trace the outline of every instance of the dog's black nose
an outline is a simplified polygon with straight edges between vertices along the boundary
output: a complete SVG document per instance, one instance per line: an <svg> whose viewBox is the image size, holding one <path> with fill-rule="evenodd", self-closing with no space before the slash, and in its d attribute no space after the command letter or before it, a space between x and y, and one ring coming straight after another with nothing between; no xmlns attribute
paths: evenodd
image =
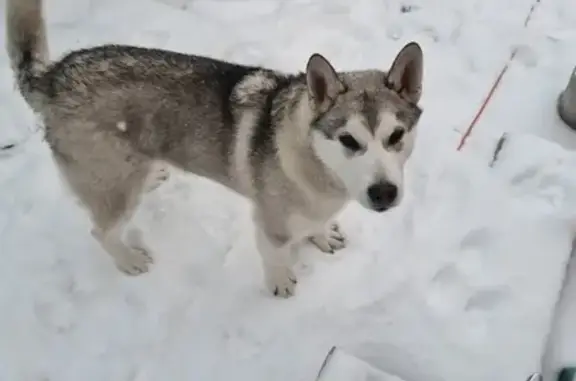
<svg viewBox="0 0 576 381"><path fill-rule="evenodd" d="M389 182L379 182L370 186L367 190L368 199L372 205L373 209L380 212L384 211L390 207L396 199L398 195L398 188L396 185Z"/></svg>

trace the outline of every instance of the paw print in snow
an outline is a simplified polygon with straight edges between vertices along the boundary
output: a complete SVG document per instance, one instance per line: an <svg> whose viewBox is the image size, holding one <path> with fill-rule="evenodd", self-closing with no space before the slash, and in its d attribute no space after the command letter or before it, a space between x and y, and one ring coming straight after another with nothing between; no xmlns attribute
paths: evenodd
<svg viewBox="0 0 576 381"><path fill-rule="evenodd" d="M464 236L459 245L460 256L455 262L449 263L439 269L432 278L427 299L428 304L435 313L443 316L474 312L484 312L494 310L509 298L509 290L504 286L478 287L475 280L484 276L483 257L492 250L491 246L495 238L494 233L488 228L478 228L470 231Z"/></svg>
<svg viewBox="0 0 576 381"><path fill-rule="evenodd" d="M538 65L538 58L537 53L530 47L525 45L521 45L514 48L516 53L516 57L520 63L529 68L534 67Z"/></svg>

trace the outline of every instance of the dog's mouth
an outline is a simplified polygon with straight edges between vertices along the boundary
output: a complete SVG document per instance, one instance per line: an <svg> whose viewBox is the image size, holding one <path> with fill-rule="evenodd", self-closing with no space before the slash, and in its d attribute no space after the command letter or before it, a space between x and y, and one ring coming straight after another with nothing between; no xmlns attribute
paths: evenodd
<svg viewBox="0 0 576 381"><path fill-rule="evenodd" d="M395 203L383 205L375 205L369 202L370 201L366 202L366 200L359 200L360 205L366 209L372 212L379 213L383 213L388 211L396 207L398 205Z"/></svg>
<svg viewBox="0 0 576 381"><path fill-rule="evenodd" d="M388 205L385 205L371 206L371 210L378 213L383 213L391 210L395 208L400 204L396 202L393 203Z"/></svg>
<svg viewBox="0 0 576 381"><path fill-rule="evenodd" d="M374 212L379 213L383 213L391 210L397 207L401 204L401 199L398 199L398 198L393 201L389 203L381 203L377 204L369 202L369 204L368 209L372 210Z"/></svg>
<svg viewBox="0 0 576 381"><path fill-rule="evenodd" d="M375 206L371 209L379 213L385 212L386 211L393 207L391 206Z"/></svg>

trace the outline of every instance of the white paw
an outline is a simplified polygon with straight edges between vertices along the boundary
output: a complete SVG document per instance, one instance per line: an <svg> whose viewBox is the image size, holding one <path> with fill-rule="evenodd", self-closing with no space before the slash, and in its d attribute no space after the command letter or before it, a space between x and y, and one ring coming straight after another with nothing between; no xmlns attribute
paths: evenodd
<svg viewBox="0 0 576 381"><path fill-rule="evenodd" d="M326 233L322 233L315 235L309 237L310 242L317 246L320 250L324 252L333 254L336 250L340 250L346 246L346 238L340 229L337 223L332 223Z"/></svg>
<svg viewBox="0 0 576 381"><path fill-rule="evenodd" d="M152 192L169 179L170 173L167 167L163 166L158 166L152 170L148 176L147 180L145 187L147 192Z"/></svg>
<svg viewBox="0 0 576 381"><path fill-rule="evenodd" d="M115 262L118 269L128 275L133 275L131 276L139 275L143 273L148 272L150 264L152 264L153 260L146 249L140 248L128 248L127 251L116 257L115 258Z"/></svg>
<svg viewBox="0 0 576 381"><path fill-rule="evenodd" d="M265 269L266 284L271 293L275 296L286 298L290 297L294 294L297 283L297 279L291 268L284 266L277 266L275 267L269 267Z"/></svg>

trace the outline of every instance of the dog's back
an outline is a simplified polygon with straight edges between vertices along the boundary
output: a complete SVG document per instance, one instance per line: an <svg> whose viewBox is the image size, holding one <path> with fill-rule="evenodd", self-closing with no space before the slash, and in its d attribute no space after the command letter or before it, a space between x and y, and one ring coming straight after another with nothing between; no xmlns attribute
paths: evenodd
<svg viewBox="0 0 576 381"><path fill-rule="evenodd" d="M20 92L33 109L42 117L46 128L46 139L55 154L67 161L74 161L93 148L93 139L124 140L139 154L166 160L231 187L229 171L235 127L231 95L236 85L259 68L243 66L217 60L162 50L118 45L108 45L74 51L53 64L49 63L45 29L40 0L7 0L7 36L8 50ZM63 143L63 139L70 140L73 134L74 145Z"/></svg>
<svg viewBox="0 0 576 381"><path fill-rule="evenodd" d="M97 121L99 130L129 142L134 150L151 158L165 160L194 173L204 176L233 187L229 180L230 155L233 150L235 127L231 94L237 84L257 69L199 57L161 50L115 45L108 45L72 53L49 68L42 78L46 96L45 105L50 111L46 116L47 138L53 149L63 151L59 144L58 122L52 124L50 119L61 120L66 114L71 113L88 121ZM125 128L118 129L119 121Z"/></svg>

